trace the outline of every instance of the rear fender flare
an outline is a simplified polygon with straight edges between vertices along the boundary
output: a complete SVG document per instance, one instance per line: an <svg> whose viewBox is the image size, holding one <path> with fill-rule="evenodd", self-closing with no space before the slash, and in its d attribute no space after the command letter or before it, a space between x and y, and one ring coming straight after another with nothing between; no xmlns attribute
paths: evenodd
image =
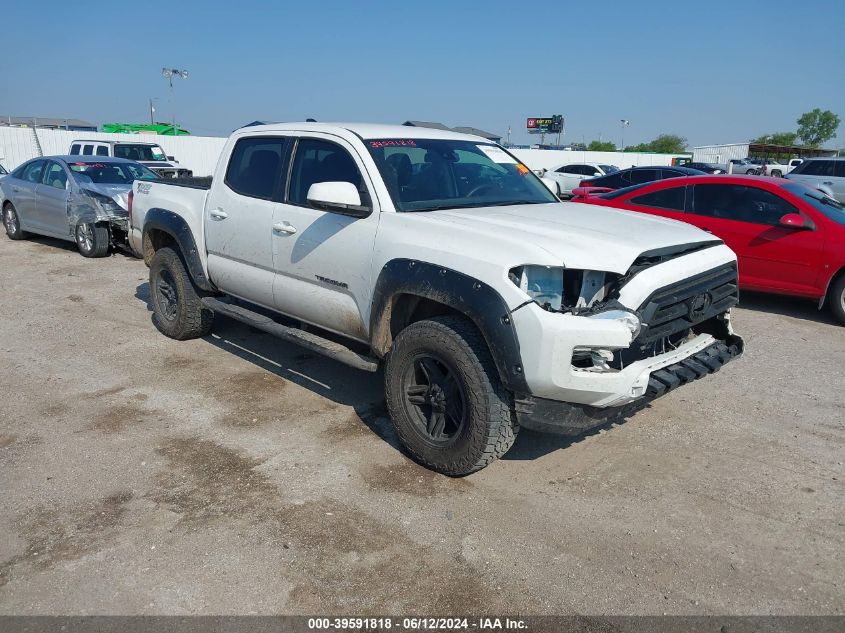
<svg viewBox="0 0 845 633"><path fill-rule="evenodd" d="M381 358L388 352L392 341L391 322L396 299L405 294L427 299L443 304L470 319L483 335L504 385L516 394L531 394L523 372L519 343L510 310L501 295L489 285L462 273L433 264L409 259L396 259L384 264L374 288L370 325L372 353Z"/></svg>
<svg viewBox="0 0 845 633"><path fill-rule="evenodd" d="M165 209L157 208L150 208L144 219L143 232L144 244L150 232L154 230L161 231L169 235L175 240L182 258L194 283L202 290L213 292L217 290L208 278L202 265L195 239L186 221L179 215Z"/></svg>

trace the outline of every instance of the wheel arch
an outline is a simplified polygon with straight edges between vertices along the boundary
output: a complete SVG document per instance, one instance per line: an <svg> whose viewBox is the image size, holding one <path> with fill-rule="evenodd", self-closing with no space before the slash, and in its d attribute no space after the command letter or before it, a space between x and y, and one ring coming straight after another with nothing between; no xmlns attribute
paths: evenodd
<svg viewBox="0 0 845 633"><path fill-rule="evenodd" d="M397 259L389 262L382 268L374 288L370 325L372 353L381 359L388 353L395 337L404 327L422 319L448 314L463 316L472 322L483 336L504 385L517 394L530 394L523 372L519 343L509 308L503 298L490 286L462 273L430 263L407 259Z"/></svg>
<svg viewBox="0 0 845 633"><path fill-rule="evenodd" d="M194 283L203 290L213 292L217 290L205 273L193 233L184 218L166 209L153 208L148 210L144 220L142 242L142 252L145 263L149 264L156 251L164 247L172 247L182 259Z"/></svg>
<svg viewBox="0 0 845 633"><path fill-rule="evenodd" d="M821 310L829 300L829 296L832 289L835 285L845 274L845 265L843 265L829 278L824 293L819 301L818 308Z"/></svg>

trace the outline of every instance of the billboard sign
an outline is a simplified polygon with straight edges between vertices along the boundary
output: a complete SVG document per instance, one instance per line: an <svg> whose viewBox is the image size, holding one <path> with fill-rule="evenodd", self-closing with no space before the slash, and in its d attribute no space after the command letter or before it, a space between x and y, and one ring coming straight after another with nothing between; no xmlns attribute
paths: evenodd
<svg viewBox="0 0 845 633"><path fill-rule="evenodd" d="M527 131L532 134L544 134L549 133L554 134L561 133L563 129L564 120L562 115L555 115L551 117L532 117L527 119Z"/></svg>

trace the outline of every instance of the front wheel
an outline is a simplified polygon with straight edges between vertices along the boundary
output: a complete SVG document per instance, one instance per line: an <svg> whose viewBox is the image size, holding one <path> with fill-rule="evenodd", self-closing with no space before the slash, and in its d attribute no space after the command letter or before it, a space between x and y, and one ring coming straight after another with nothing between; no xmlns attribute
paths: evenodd
<svg viewBox="0 0 845 633"><path fill-rule="evenodd" d="M400 440L412 457L428 468L450 476L461 476L480 470L507 452L513 444L519 428L513 411L511 394L502 385L485 341L473 324L460 317L444 316L413 323L398 335L388 356L385 371L385 387L388 409Z"/></svg>
<svg viewBox="0 0 845 633"><path fill-rule="evenodd" d="M21 229L19 217L13 205L10 203L5 206L3 210L3 223L8 237L12 240L19 240L23 239L28 235Z"/></svg>
<svg viewBox="0 0 845 633"><path fill-rule="evenodd" d="M771 174L772 177L778 178L782 177L782 172L779 170L773 170Z"/></svg>
<svg viewBox="0 0 845 633"><path fill-rule="evenodd" d="M150 265L150 283L151 301L153 305L153 322L162 333L173 339L183 340L205 336L211 331L213 320L213 312L201 304L201 292L195 286L178 254L172 248L161 248L155 252Z"/></svg>
<svg viewBox="0 0 845 633"><path fill-rule="evenodd" d="M106 256L108 254L110 243L109 227L92 223L79 223L76 228L76 244L81 255L88 258L97 258Z"/></svg>
<svg viewBox="0 0 845 633"><path fill-rule="evenodd" d="M829 292L828 300L831 311L840 324L845 325L845 274L843 274L832 286Z"/></svg>

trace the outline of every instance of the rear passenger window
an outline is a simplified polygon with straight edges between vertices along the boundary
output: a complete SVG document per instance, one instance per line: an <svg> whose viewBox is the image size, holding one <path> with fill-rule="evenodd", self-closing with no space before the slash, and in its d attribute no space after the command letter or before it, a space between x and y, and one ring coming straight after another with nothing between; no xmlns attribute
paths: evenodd
<svg viewBox="0 0 845 633"><path fill-rule="evenodd" d="M837 161L834 161L834 177L845 177L845 160L841 160Z"/></svg>
<svg viewBox="0 0 845 633"><path fill-rule="evenodd" d="M338 145L322 140L308 138L299 140L291 172L291 179L288 197L288 201L293 204L306 205L308 191L311 185L320 182L349 182L355 185L358 190L362 195L362 203L366 198L366 192L360 172L354 160L347 151Z"/></svg>
<svg viewBox="0 0 845 633"><path fill-rule="evenodd" d="M78 155L80 152L80 144L74 144L71 146L70 153L72 155Z"/></svg>
<svg viewBox="0 0 845 633"><path fill-rule="evenodd" d="M642 195L631 199L630 202L634 204L676 211L684 211L685 197L685 193L686 187L674 187Z"/></svg>
<svg viewBox="0 0 845 633"><path fill-rule="evenodd" d="M96 149L96 155L103 156L108 156L108 147L106 146L98 146Z"/></svg>
<svg viewBox="0 0 845 633"><path fill-rule="evenodd" d="M82 154L85 155L92 155L93 153L93 145L84 145Z"/></svg>
<svg viewBox="0 0 845 633"><path fill-rule="evenodd" d="M281 177L282 164L288 139L284 137L261 136L244 138L237 141L228 164L225 181L228 187L240 195L269 200L274 199L281 190Z"/></svg>
<svg viewBox="0 0 845 633"><path fill-rule="evenodd" d="M657 169L640 169L630 171L631 181L633 184L637 184L654 181L658 179Z"/></svg>

